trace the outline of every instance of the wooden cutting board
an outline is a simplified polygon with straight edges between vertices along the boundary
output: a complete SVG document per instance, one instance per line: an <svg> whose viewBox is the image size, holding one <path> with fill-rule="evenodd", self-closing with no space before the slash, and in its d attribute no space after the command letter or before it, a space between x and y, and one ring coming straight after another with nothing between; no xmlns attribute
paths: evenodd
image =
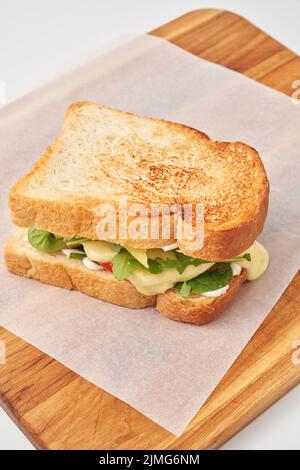
<svg viewBox="0 0 300 470"><path fill-rule="evenodd" d="M300 278L299 273L295 278L261 327L183 434L177 438L123 402L88 382L59 363L4 329L0 329L0 339L5 342L7 350L7 364L0 366L0 403L37 448L48 449L216 449L293 387L300 382L300 366L292 363L292 343L300 338ZM198 10L187 14L150 33L162 37L199 56L231 68L275 89L292 94L291 83L300 77L300 58L244 19L234 14L218 10Z"/></svg>

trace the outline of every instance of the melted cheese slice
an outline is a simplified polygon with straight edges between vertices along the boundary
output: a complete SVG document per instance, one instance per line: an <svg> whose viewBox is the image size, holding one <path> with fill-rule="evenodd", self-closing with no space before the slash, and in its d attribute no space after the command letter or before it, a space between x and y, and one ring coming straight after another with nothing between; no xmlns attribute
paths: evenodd
<svg viewBox="0 0 300 470"><path fill-rule="evenodd" d="M127 251L137 260L145 267L148 269L148 260L147 253L145 249L141 249L126 247Z"/></svg>
<svg viewBox="0 0 300 470"><path fill-rule="evenodd" d="M136 269L128 279L136 287L137 291L145 295L154 295L166 292L168 289L173 288L174 284L178 282L183 282L192 279L208 270L214 263L199 264L199 266L188 266L182 274L178 273L175 268L166 269L162 273L156 274ZM264 273L268 266L269 260L269 256L267 251L259 242L255 241L253 245L240 255L250 253L251 261L243 260L234 262L247 271L247 280L256 280ZM93 261L100 262L110 262L116 254L116 252L107 241L87 241L83 246L88 258ZM144 267L148 268L148 259L163 258L161 259L172 258L177 259L173 252L165 252L161 249L152 249L144 250L125 247Z"/></svg>
<svg viewBox="0 0 300 470"><path fill-rule="evenodd" d="M115 255L116 255L116 251L112 249L111 244L105 241L89 241L84 243L83 242L83 246L86 254L89 259L93 261L100 262L110 262Z"/></svg>
<svg viewBox="0 0 300 470"><path fill-rule="evenodd" d="M173 259L177 260L175 254L170 251L171 252L165 252L161 249L157 248L151 249L138 249L127 247L126 246L126 250L136 259L144 266L148 269L149 268L148 263L148 259L154 259L158 258L163 259Z"/></svg>
<svg viewBox="0 0 300 470"><path fill-rule="evenodd" d="M182 274L178 273L175 268L168 269L159 274L152 274L148 272L137 270L133 272L129 279L134 285L139 292L145 295L154 295L166 292L168 289L173 288L174 284L178 282L183 282L192 279L208 270L215 263L207 263L196 267L191 265L187 267ZM250 252L251 261L243 260L234 262L247 271L247 279L251 281L257 279L265 273L269 263L269 256L267 251L259 242L255 241L253 245L242 253L240 254L243 255ZM153 258L158 257L162 257L160 253L153 252ZM151 250L148 250L148 255L150 259L152 257L149 252Z"/></svg>
<svg viewBox="0 0 300 470"><path fill-rule="evenodd" d="M158 248L147 249L147 255L149 259L154 259L159 258L164 260L169 259L177 260L175 253L171 251L166 252L162 249Z"/></svg>
<svg viewBox="0 0 300 470"><path fill-rule="evenodd" d="M269 256L267 250L259 242L255 241L253 245L242 253L240 254L243 255L249 252L251 257L251 262L244 259L240 261L235 261L236 264L238 264L247 271L247 279L251 281L257 279L264 274L268 266L269 262Z"/></svg>
<svg viewBox="0 0 300 470"><path fill-rule="evenodd" d="M175 268L167 269L158 274L152 274L152 273L140 270L135 270L128 279L135 287L137 291L145 295L154 295L166 292L168 289L173 288L174 284L192 279L208 270L215 263L205 263L198 266L189 265L182 274L179 274Z"/></svg>

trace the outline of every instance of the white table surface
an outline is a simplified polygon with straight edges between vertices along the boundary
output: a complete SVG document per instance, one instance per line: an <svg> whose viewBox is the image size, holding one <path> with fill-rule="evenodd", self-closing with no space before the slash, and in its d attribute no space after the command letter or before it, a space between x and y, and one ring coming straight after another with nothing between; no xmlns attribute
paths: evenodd
<svg viewBox="0 0 300 470"><path fill-rule="evenodd" d="M97 0L25 0L0 0L0 103L1 101L1 83L6 82L6 101L10 102L82 63L91 60L112 46L110 45L128 35L147 32L188 11L199 8L224 8L241 14L300 55L300 35L299 30L300 0L226 0L205 1L197 0L110 0L106 2ZM227 443L222 449L300 449L300 411L298 386ZM1 408L0 411L0 449L33 449L32 445Z"/></svg>

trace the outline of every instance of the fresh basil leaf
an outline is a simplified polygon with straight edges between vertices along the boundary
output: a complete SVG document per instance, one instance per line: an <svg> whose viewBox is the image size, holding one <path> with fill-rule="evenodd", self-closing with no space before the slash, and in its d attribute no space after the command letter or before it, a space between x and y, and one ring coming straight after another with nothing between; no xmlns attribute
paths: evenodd
<svg viewBox="0 0 300 470"><path fill-rule="evenodd" d="M70 259L77 259L81 260L85 258L86 256L86 254L84 253L71 253L70 255Z"/></svg>
<svg viewBox="0 0 300 470"><path fill-rule="evenodd" d="M241 256L238 256L232 259L228 260L225 261L227 262L233 262L240 261L244 259L245 259L250 262L251 260L251 254L249 253L247 253Z"/></svg>
<svg viewBox="0 0 300 470"><path fill-rule="evenodd" d="M233 275L231 267L228 265L223 265L223 266L210 272L206 272L199 276L195 278L191 284L192 286L192 291L195 293L200 293L204 292L213 291L223 287L228 284Z"/></svg>
<svg viewBox="0 0 300 470"><path fill-rule="evenodd" d="M148 260L149 271L154 274L159 274L165 269L175 268L179 274L182 274L186 268L190 265L197 266L204 263L208 263L210 261L205 261L201 259L198 259L187 256L177 251L172 250L176 257L176 259L169 258L165 259L157 258L155 260L149 259Z"/></svg>
<svg viewBox="0 0 300 470"><path fill-rule="evenodd" d="M122 248L121 245L114 243L109 242L112 249L118 253Z"/></svg>
<svg viewBox="0 0 300 470"><path fill-rule="evenodd" d="M30 227L28 231L28 240L31 245L35 248L39 250L47 253L52 252L59 251L63 249L65 245L64 238L57 238L54 234L47 231L40 230L33 227Z"/></svg>
<svg viewBox="0 0 300 470"><path fill-rule="evenodd" d="M120 281L125 279L129 277L133 271L134 267L129 261L130 257L130 255L126 250L122 249L112 258L113 271L112 271L116 279Z"/></svg>
<svg viewBox="0 0 300 470"><path fill-rule="evenodd" d="M65 242L66 247L71 248L76 247L83 244L84 243L91 240L89 238L83 237L82 237L75 236Z"/></svg>
<svg viewBox="0 0 300 470"><path fill-rule="evenodd" d="M158 259L152 260L154 259L148 259L148 268L151 274L158 274L162 272L164 268L162 266Z"/></svg>
<svg viewBox="0 0 300 470"><path fill-rule="evenodd" d="M191 287L190 293L200 293L212 291L216 290L223 287L228 284L233 275L232 269L229 264L225 263L218 263L213 269L201 274L195 278L185 282ZM181 290L184 283L176 283L174 287Z"/></svg>
<svg viewBox="0 0 300 470"><path fill-rule="evenodd" d="M193 258L177 251L175 251L176 259L177 257L177 262L176 269L179 274L182 274L189 265L198 266L204 263L209 263L209 261L207 261L197 258Z"/></svg>
<svg viewBox="0 0 300 470"><path fill-rule="evenodd" d="M188 298L189 295L191 291L192 287L192 286L185 281L186 282L183 282L180 290L180 294L182 298Z"/></svg>
<svg viewBox="0 0 300 470"><path fill-rule="evenodd" d="M160 265L162 268L163 269L177 268L175 267L178 265L178 261L173 259L163 259L157 258L156 260Z"/></svg>
<svg viewBox="0 0 300 470"><path fill-rule="evenodd" d="M207 261L209 260L200 260L201 262L199 263L199 259L194 258L190 258L190 264L197 266L200 264L205 263L227 263L239 261L245 259L250 262L251 260L251 254L249 253L243 254L245 255L235 257L231 259L227 259L222 262L220 262L213 260Z"/></svg>
<svg viewBox="0 0 300 470"><path fill-rule="evenodd" d="M135 258L129 253L127 251L128 255L128 263L132 266L137 269L147 270L148 269L144 266Z"/></svg>
<svg viewBox="0 0 300 470"><path fill-rule="evenodd" d="M165 259L158 258L154 259L148 259L148 261L149 271L153 274L157 274L161 273L164 269L176 268L178 261L173 259Z"/></svg>
<svg viewBox="0 0 300 470"><path fill-rule="evenodd" d="M146 268L136 259L125 249L121 247L120 251L113 257L111 261L113 266L113 271L112 271L114 275L117 280L123 280L129 277L133 271L133 270L138 269L146 270Z"/></svg>

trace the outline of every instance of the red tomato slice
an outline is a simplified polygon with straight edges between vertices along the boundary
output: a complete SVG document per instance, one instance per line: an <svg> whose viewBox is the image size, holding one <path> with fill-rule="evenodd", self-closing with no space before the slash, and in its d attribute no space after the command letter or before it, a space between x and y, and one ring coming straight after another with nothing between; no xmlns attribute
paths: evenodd
<svg viewBox="0 0 300 470"><path fill-rule="evenodd" d="M112 272L112 263L108 262L100 262L99 264L107 271Z"/></svg>

